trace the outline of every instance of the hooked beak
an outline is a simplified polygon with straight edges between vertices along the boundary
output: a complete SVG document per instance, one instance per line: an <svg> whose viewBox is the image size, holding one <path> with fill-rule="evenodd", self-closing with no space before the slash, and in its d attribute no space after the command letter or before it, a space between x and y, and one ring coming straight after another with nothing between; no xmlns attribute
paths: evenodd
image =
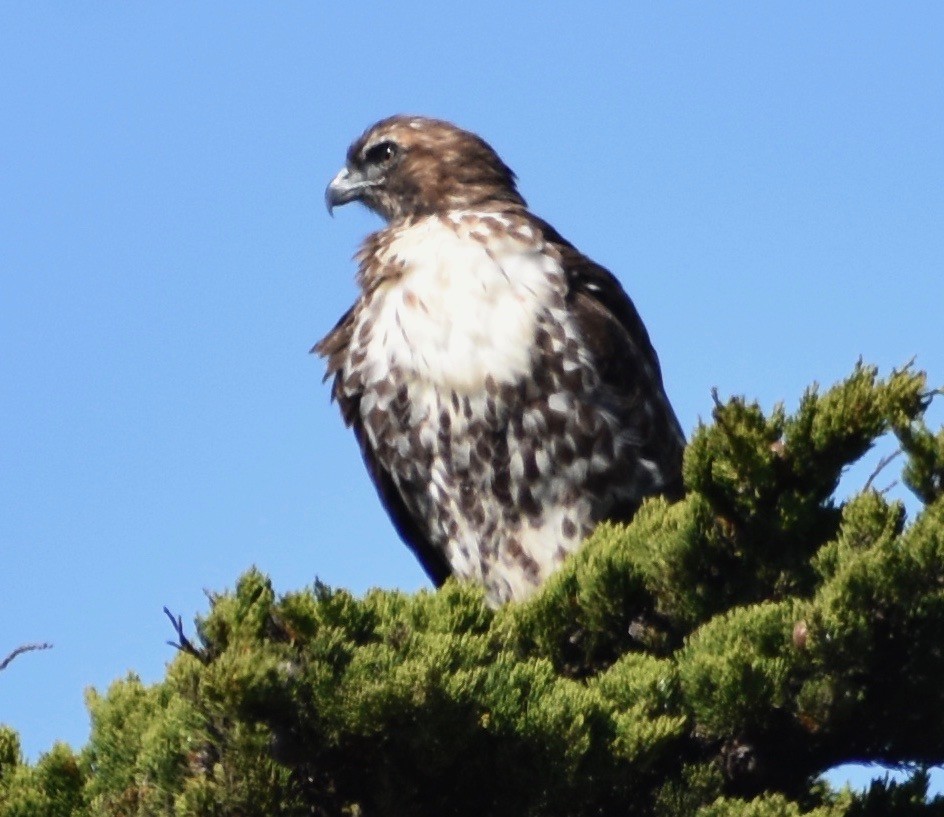
<svg viewBox="0 0 944 817"><path fill-rule="evenodd" d="M363 191L373 184L358 171L345 166L335 177L326 188L325 195L325 201L329 214L333 215L333 210L336 206L340 206L360 198Z"/></svg>

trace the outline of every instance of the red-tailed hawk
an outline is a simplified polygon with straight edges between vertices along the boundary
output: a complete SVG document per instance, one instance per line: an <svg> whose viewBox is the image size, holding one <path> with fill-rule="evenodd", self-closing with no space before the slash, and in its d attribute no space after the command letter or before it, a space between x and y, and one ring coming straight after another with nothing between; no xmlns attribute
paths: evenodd
<svg viewBox="0 0 944 817"><path fill-rule="evenodd" d="M367 238L357 255L360 297L315 349L324 358L345 423L353 428L372 478L396 528L437 586L450 575L482 584L491 605L523 599L533 592L602 519L629 520L645 496L657 493L678 497L684 437L663 388L658 359L635 307L613 275L581 254L552 227L531 213L517 190L514 174L484 140L445 121L397 115L375 124L349 147L346 164L325 190L328 208L359 200L388 223Z"/></svg>

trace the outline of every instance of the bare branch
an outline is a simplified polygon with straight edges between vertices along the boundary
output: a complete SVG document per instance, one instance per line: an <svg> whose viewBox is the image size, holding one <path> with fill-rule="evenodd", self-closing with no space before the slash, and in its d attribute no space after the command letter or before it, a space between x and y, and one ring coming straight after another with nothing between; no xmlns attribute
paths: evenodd
<svg viewBox="0 0 944 817"><path fill-rule="evenodd" d="M16 648L5 657L0 663L0 671L5 670L12 661L20 655L27 652L52 649L53 644L46 642L34 643L22 645Z"/></svg>
<svg viewBox="0 0 944 817"><path fill-rule="evenodd" d="M903 453L903 449L899 447L896 451L889 455L882 457L874 470L866 482L863 488L863 492L868 491L872 486L875 480L886 467L899 456ZM894 483L878 493L884 493L894 487Z"/></svg>
<svg viewBox="0 0 944 817"><path fill-rule="evenodd" d="M886 495L899 484L899 480L895 480L884 488L878 491L880 495L884 496Z"/></svg>
<svg viewBox="0 0 944 817"><path fill-rule="evenodd" d="M209 658L204 651L196 647L186 636L183 630L182 618L179 615L175 617L165 605L163 611L170 621L177 635L177 641L166 641L167 644L182 652L189 654L198 659L202 664L209 664Z"/></svg>

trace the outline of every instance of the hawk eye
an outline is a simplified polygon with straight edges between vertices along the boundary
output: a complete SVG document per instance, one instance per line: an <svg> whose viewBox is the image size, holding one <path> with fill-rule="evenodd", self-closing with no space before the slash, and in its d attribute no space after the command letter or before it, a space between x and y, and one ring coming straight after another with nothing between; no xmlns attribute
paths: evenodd
<svg viewBox="0 0 944 817"><path fill-rule="evenodd" d="M367 164L381 165L389 162L397 154L397 148L396 144L390 141L383 141L373 146L366 151L364 157Z"/></svg>

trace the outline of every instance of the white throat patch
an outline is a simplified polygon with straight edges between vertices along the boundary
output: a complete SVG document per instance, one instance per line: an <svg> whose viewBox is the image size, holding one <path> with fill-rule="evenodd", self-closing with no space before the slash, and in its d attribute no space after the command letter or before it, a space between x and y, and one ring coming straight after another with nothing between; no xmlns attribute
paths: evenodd
<svg viewBox="0 0 944 817"><path fill-rule="evenodd" d="M502 216L455 213L445 217L431 216L399 231L376 260L402 270L402 274L381 283L371 295L369 306L362 318L372 324L366 352L367 382L375 382L395 368L433 387L463 394L481 393L488 375L497 383L515 382L529 374L537 318L564 286L564 273L558 261L546 252L542 241L524 224L517 231Z"/></svg>

